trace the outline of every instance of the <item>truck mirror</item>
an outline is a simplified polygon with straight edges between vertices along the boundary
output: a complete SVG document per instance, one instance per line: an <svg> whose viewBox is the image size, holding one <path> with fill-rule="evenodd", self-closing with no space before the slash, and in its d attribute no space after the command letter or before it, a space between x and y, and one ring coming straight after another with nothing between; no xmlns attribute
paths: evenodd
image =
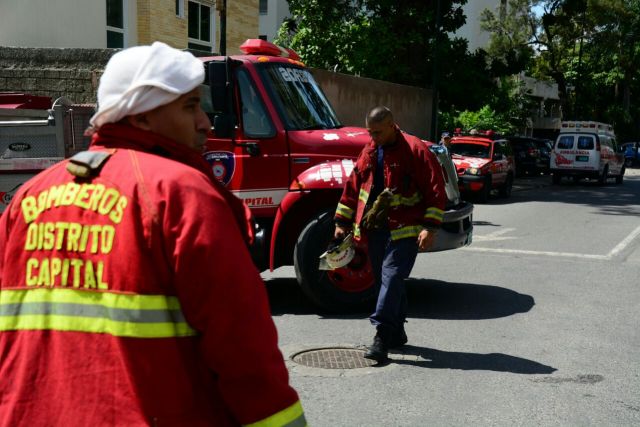
<svg viewBox="0 0 640 427"><path fill-rule="evenodd" d="M227 74L227 62L215 62L213 61L208 64L208 82L210 87L212 100L213 110L216 112L221 112L230 113L229 108L229 88L227 87L229 83L229 77Z"/></svg>
<svg viewBox="0 0 640 427"><path fill-rule="evenodd" d="M232 135L233 127L234 127L233 123L232 116L224 114L214 116L213 125L214 130L217 137L224 138L230 138Z"/></svg>

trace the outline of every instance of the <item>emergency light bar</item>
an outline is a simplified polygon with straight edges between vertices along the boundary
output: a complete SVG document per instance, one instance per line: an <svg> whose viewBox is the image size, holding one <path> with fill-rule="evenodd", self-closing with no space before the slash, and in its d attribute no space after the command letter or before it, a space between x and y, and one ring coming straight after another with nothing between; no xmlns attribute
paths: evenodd
<svg viewBox="0 0 640 427"><path fill-rule="evenodd" d="M590 130L594 130L597 132L609 132L613 133L613 127L610 125L604 123L588 121L578 121L574 122L561 122L561 132L571 131Z"/></svg>
<svg viewBox="0 0 640 427"><path fill-rule="evenodd" d="M291 49L287 48L283 48L265 40L259 39L248 39L239 47L246 55L266 55L287 58L297 61L301 59L297 53Z"/></svg>

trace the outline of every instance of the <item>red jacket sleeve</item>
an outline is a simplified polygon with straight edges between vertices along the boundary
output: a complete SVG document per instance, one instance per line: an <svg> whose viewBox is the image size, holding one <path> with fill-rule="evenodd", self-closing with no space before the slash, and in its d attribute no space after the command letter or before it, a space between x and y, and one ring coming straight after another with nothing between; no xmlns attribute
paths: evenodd
<svg viewBox="0 0 640 427"><path fill-rule="evenodd" d="M444 212L447 198L445 187L445 183L441 167L437 159L435 154L425 147L421 152L420 158L422 165L417 169L422 172L418 184L423 196L424 210L425 208L423 226L431 228L439 228L443 220Z"/></svg>
<svg viewBox="0 0 640 427"><path fill-rule="evenodd" d="M362 166L362 159L364 154L362 151L355 165L344 186L343 192L337 207L334 219L336 223L350 226L355 221L355 217L358 201L361 183L360 169Z"/></svg>
<svg viewBox="0 0 640 427"><path fill-rule="evenodd" d="M239 423L246 424L254 423L284 412L289 416L288 423L304 417L296 391L289 385L288 374L282 355L277 346L277 332L271 316L264 284L251 259L234 216L222 197L203 175L189 174L170 188L162 225L167 241L167 250L175 271L175 288L187 321L201 334L201 345L208 365L216 377L223 398Z"/></svg>

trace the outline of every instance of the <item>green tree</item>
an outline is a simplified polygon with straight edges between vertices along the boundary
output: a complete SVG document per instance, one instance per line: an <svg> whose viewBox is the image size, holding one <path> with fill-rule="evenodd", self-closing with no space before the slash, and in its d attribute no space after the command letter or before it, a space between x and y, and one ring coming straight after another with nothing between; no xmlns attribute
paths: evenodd
<svg viewBox="0 0 640 427"><path fill-rule="evenodd" d="M537 2L529 0L503 0L496 10L485 9L481 14L481 28L490 33L490 40L487 49L487 54L490 61L493 74L499 76L513 75L525 70L533 57L532 34L537 25L537 19L532 8Z"/></svg>
<svg viewBox="0 0 640 427"><path fill-rule="evenodd" d="M439 109L457 114L458 110L476 110L486 104L496 91L496 82L489 68L486 52L480 51L469 53L467 40L451 36L466 20L462 8L467 0L441 0L440 25L436 23L437 2L420 0L340 0L332 2L316 0L289 0L289 7L292 17L281 26L276 43L295 49L307 65L376 79L422 87L432 87L435 69L438 76Z"/></svg>

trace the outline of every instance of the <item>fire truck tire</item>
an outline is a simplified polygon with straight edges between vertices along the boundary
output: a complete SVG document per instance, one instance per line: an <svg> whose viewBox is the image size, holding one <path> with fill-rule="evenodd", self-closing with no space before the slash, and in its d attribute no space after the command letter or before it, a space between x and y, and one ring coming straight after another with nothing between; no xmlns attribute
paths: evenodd
<svg viewBox="0 0 640 427"><path fill-rule="evenodd" d="M477 198L478 202L481 203L486 203L489 199L491 191L492 183L492 178L491 176L487 176L484 183L483 187L479 193L478 191Z"/></svg>
<svg viewBox="0 0 640 427"><path fill-rule="evenodd" d="M316 305L325 310L333 312L354 312L372 308L375 296L375 289L372 279L370 284L365 283L364 286L354 286L348 283L343 283L343 287L335 278L335 274L319 269L319 256L326 250L333 235L335 228L333 221L333 211L324 211L308 223L298 238L294 251L294 265L297 279L304 294ZM340 276L346 278L350 276L349 266L339 270L345 273Z"/></svg>
<svg viewBox="0 0 640 427"><path fill-rule="evenodd" d="M513 176L510 174L508 174L504 184L503 185L500 189L499 192L500 196L504 198L508 198L511 196L513 184Z"/></svg>

